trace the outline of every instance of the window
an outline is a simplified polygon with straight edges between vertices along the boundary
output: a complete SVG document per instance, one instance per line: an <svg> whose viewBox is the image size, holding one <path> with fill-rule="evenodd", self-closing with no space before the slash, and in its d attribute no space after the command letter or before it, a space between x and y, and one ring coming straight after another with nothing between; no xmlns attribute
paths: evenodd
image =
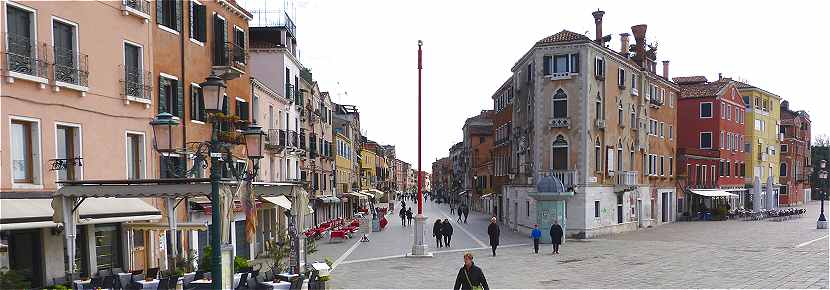
<svg viewBox="0 0 830 290"><path fill-rule="evenodd" d="M602 170L602 164L601 147L598 138L595 143L594 153L595 159L595 171L597 172L601 172Z"/></svg>
<svg viewBox="0 0 830 290"><path fill-rule="evenodd" d="M206 41L206 28L207 26L206 7L198 2L194 1L190 1L190 38L203 43Z"/></svg>
<svg viewBox="0 0 830 290"><path fill-rule="evenodd" d="M552 170L567 170L568 166L568 144L562 135L558 135L552 145L551 158L552 158L551 167Z"/></svg>
<svg viewBox="0 0 830 290"><path fill-rule="evenodd" d="M668 137L670 140L673 139L673 125L669 125L668 128Z"/></svg>
<svg viewBox="0 0 830 290"><path fill-rule="evenodd" d="M241 119L239 120L249 121L249 110L248 103L243 99L237 98L236 101L236 115Z"/></svg>
<svg viewBox="0 0 830 290"><path fill-rule="evenodd" d="M624 87L625 85L625 70L621 68L619 68L618 71L618 81L617 83L619 87Z"/></svg>
<svg viewBox="0 0 830 290"><path fill-rule="evenodd" d="M228 56L225 50L226 42L228 41L227 28L227 23L224 17L218 14L214 14L213 35L213 64L219 66L225 66L229 64ZM286 78L290 78L290 74L286 74ZM298 88L295 83L294 89Z"/></svg>
<svg viewBox="0 0 830 290"><path fill-rule="evenodd" d="M728 177L731 175L731 161L729 160L727 160L725 166L725 176Z"/></svg>
<svg viewBox="0 0 830 290"><path fill-rule="evenodd" d="M604 77L605 75L605 68L604 59L597 57L595 60L595 76L600 77Z"/></svg>
<svg viewBox="0 0 830 290"><path fill-rule="evenodd" d="M700 134L699 143L700 149L711 149L712 147L712 133L710 132L701 132Z"/></svg>
<svg viewBox="0 0 830 290"><path fill-rule="evenodd" d="M145 158L144 153L144 135L132 133L126 133L127 159L127 179L142 179L144 175Z"/></svg>
<svg viewBox="0 0 830 290"><path fill-rule="evenodd" d="M53 30L54 58L54 75L55 81L68 84L86 86L86 80L82 81L79 66L80 57L78 50L77 25L56 19L54 19L52 25Z"/></svg>
<svg viewBox="0 0 830 290"><path fill-rule="evenodd" d="M143 69L143 58L142 47L131 43L125 42L124 45L124 70L124 94L129 97L146 99L150 100L149 92L145 93Z"/></svg>
<svg viewBox="0 0 830 290"><path fill-rule="evenodd" d="M240 28L235 26L234 29L234 38L233 40L235 47L233 51L233 58L235 62L243 64L245 63L245 55L244 55L246 39L245 38L245 31ZM323 108L321 105L321 111Z"/></svg>
<svg viewBox="0 0 830 290"><path fill-rule="evenodd" d="M595 102L595 109L596 119L599 120L604 120L603 108L602 99L598 92L597 97L597 98Z"/></svg>
<svg viewBox="0 0 830 290"><path fill-rule="evenodd" d="M638 86L638 76L634 74L633 73L631 78L632 82L631 84L632 92L635 95L637 95L636 90L637 92Z"/></svg>
<svg viewBox="0 0 830 290"><path fill-rule="evenodd" d="M5 1L6 13L6 19L7 33L6 37L7 59L8 65L3 68L8 69L12 72L26 74L34 76L43 76L45 72L43 68L39 68L36 64L38 64L36 47L35 46L37 33L34 30L34 22L35 16L34 11Z"/></svg>
<svg viewBox="0 0 830 290"><path fill-rule="evenodd" d="M786 162L782 162L780 166L780 173L779 171L780 176L785 177L786 177L788 172L787 168L787 164Z"/></svg>
<svg viewBox="0 0 830 290"><path fill-rule="evenodd" d="M116 268L121 266L121 236L120 225L95 225L95 247L97 267L98 270L105 269Z"/></svg>
<svg viewBox="0 0 830 290"><path fill-rule="evenodd" d="M632 130L633 129L637 129L637 122L636 111L633 104L632 106L631 104L630 121Z"/></svg>
<svg viewBox="0 0 830 290"><path fill-rule="evenodd" d="M12 174L14 183L24 183L39 184L40 157L39 138L39 123L31 121L12 119L10 128L11 140Z"/></svg>
<svg viewBox="0 0 830 290"><path fill-rule="evenodd" d="M718 171L719 176L723 177L725 174L725 164L724 160L720 160L719 162L719 166Z"/></svg>
<svg viewBox="0 0 830 290"><path fill-rule="evenodd" d="M659 164L660 176L665 176L664 163L664 156L660 156L659 159Z"/></svg>
<svg viewBox="0 0 830 290"><path fill-rule="evenodd" d="M665 123L664 122L660 122L659 125L659 136L660 138L664 138L665 134L664 133L664 127Z"/></svg>
<svg viewBox="0 0 830 290"><path fill-rule="evenodd" d="M182 1L156 1L156 5L157 15L156 13L157 22L159 25L170 29L174 31L181 31L182 21L182 6L181 8Z"/></svg>
<svg viewBox="0 0 830 290"><path fill-rule="evenodd" d="M160 167L159 176L161 178L175 178L180 177L183 173L185 169L186 165L186 159L178 155L172 154L174 155L163 155L159 157L159 169ZM221 176L226 178L230 178L230 171L227 166L222 166L222 172Z"/></svg>
<svg viewBox="0 0 830 290"><path fill-rule="evenodd" d="M183 116L183 90L181 84L176 77L164 74L159 75L159 103L158 107L159 113L166 112L180 118Z"/></svg>
<svg viewBox="0 0 830 290"><path fill-rule="evenodd" d="M578 73L579 59L579 54L564 54L560 55L554 55L551 59L551 56L543 56L543 69L544 75L556 74L573 73Z"/></svg>
<svg viewBox="0 0 830 290"><path fill-rule="evenodd" d="M619 223L620 224L624 222L623 216L623 195L625 194L617 194L617 223Z"/></svg>
<svg viewBox="0 0 830 290"><path fill-rule="evenodd" d="M674 165L673 161L673 157L669 156L668 159L669 163L668 172L669 172L668 174L669 176L673 176L673 167Z"/></svg>
<svg viewBox="0 0 830 290"><path fill-rule="evenodd" d="M700 104L699 118L712 118L712 103L710 102L705 102Z"/></svg>
<svg viewBox="0 0 830 290"><path fill-rule="evenodd" d="M720 149L724 149L725 139L725 135L723 131L721 131L720 134Z"/></svg>
<svg viewBox="0 0 830 290"><path fill-rule="evenodd" d="M531 82L533 78L533 63L529 63L527 66L527 71L526 69L527 75L526 73L527 78L526 80L527 82Z"/></svg>
<svg viewBox="0 0 830 290"><path fill-rule="evenodd" d="M553 97L553 118L567 118L568 114L567 105L567 96L563 90L559 88Z"/></svg>
<svg viewBox="0 0 830 290"><path fill-rule="evenodd" d="M76 180L81 176L77 173L82 168L71 160L72 159L81 157L80 144L80 126L58 125L56 125L56 159L63 159L68 161L67 166L57 171L58 175L57 179L61 181L70 180Z"/></svg>
<svg viewBox="0 0 830 290"><path fill-rule="evenodd" d="M599 218L600 216L600 202L599 200L595 200L594 203L594 216L595 218Z"/></svg>
<svg viewBox="0 0 830 290"><path fill-rule="evenodd" d="M788 144L781 144L781 149L780 149L782 153L787 153L788 151Z"/></svg>
<svg viewBox="0 0 830 290"><path fill-rule="evenodd" d="M530 201L528 200L526 200L526 216L529 217L530 217Z"/></svg>
<svg viewBox="0 0 830 290"><path fill-rule="evenodd" d="M726 105L721 103L720 106L721 110L721 114L720 115L721 119L725 119L726 117Z"/></svg>
<svg viewBox="0 0 830 290"><path fill-rule="evenodd" d="M618 122L620 125L624 125L624 117L623 106L621 102L618 105Z"/></svg>

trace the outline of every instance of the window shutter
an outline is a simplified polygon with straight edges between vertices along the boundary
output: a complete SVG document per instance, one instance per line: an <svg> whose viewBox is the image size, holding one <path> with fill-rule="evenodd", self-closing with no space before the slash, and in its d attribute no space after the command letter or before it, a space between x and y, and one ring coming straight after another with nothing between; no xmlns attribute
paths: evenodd
<svg viewBox="0 0 830 290"><path fill-rule="evenodd" d="M579 66L580 68L579 61L579 54L577 53L571 55L572 61L572 66L570 67L570 71L573 73L579 73Z"/></svg>
<svg viewBox="0 0 830 290"><path fill-rule="evenodd" d="M196 87L192 86L191 87L191 94L189 109L190 107L190 119L193 120L199 120L198 113L198 95L197 97L198 92Z"/></svg>
<svg viewBox="0 0 830 290"><path fill-rule="evenodd" d="M197 39L205 43L206 39L206 28L207 24L206 10L206 6L202 5L198 5L197 7L198 33L199 39Z"/></svg>
<svg viewBox="0 0 830 290"><path fill-rule="evenodd" d="M177 87L176 102L176 106L175 111L176 109L176 113L175 115L181 118L184 118L184 98L183 85L181 81L177 81Z"/></svg>
<svg viewBox="0 0 830 290"><path fill-rule="evenodd" d="M197 15L196 6L195 2L190 1L192 2L189 2L189 34L190 38L196 39L195 34L197 24L196 17Z"/></svg>
<svg viewBox="0 0 830 290"><path fill-rule="evenodd" d="M163 77L160 76L158 82L159 93L158 110L159 113L168 112L169 110L168 106L169 102L168 101L168 96L166 89L168 81Z"/></svg>
<svg viewBox="0 0 830 290"><path fill-rule="evenodd" d="M179 0L175 0L177 1L171 1L175 6L176 4L176 31L177 31L181 32L183 28L183 1Z"/></svg>
<svg viewBox="0 0 830 290"><path fill-rule="evenodd" d="M156 19L158 24L163 24L164 13L163 4L164 1L162 0L156 0Z"/></svg>
<svg viewBox="0 0 830 290"><path fill-rule="evenodd" d="M544 56L543 59L543 71L545 76L550 75L550 65L551 57L549 56Z"/></svg>

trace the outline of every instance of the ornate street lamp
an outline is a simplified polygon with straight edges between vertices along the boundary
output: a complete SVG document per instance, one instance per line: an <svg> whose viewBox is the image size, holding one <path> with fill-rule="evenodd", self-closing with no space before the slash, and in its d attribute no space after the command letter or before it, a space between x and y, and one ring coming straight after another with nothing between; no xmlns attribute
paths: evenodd
<svg viewBox="0 0 830 290"><path fill-rule="evenodd" d="M221 111L224 106L224 99L226 86L223 80L214 74L212 74L206 78L206 81L200 84L203 93L204 109L206 112L213 113Z"/></svg>
<svg viewBox="0 0 830 290"><path fill-rule="evenodd" d="M178 147L176 142L178 138L174 137L175 128L180 124L171 114L165 112L157 115L150 123L152 127L154 135L153 141L153 145L156 150L161 153L170 153L175 151Z"/></svg>
<svg viewBox="0 0 830 290"><path fill-rule="evenodd" d="M253 162L258 163L259 159L263 159L263 151L264 143L263 141L265 134L261 127L254 122L244 131L246 149L248 158Z"/></svg>

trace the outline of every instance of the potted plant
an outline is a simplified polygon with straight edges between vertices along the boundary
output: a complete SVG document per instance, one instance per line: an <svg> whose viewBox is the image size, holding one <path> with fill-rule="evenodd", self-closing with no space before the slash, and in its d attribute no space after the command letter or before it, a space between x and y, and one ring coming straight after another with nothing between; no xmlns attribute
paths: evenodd
<svg viewBox="0 0 830 290"><path fill-rule="evenodd" d="M287 268L287 263L286 259L290 254L291 246L285 232L278 232L276 240L267 241L269 245L266 255L268 258L270 270L273 277L273 282L277 282L277 275Z"/></svg>

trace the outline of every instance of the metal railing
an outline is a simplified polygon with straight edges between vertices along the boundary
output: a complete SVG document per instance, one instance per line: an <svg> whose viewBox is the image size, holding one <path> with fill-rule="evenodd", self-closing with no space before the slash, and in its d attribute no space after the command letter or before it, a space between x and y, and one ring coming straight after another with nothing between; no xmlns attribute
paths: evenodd
<svg viewBox="0 0 830 290"><path fill-rule="evenodd" d="M52 64L55 81L84 87L88 87L88 55L77 52L73 49L60 46L53 46L54 60Z"/></svg>
<svg viewBox="0 0 830 290"><path fill-rule="evenodd" d="M3 49L2 55L3 71L24 74L37 77L47 78L48 65L47 58L46 44L38 45L33 39L15 34L2 34L6 42L6 46Z"/></svg>
<svg viewBox="0 0 830 290"><path fill-rule="evenodd" d="M549 121L549 126L552 128L565 128L569 127L570 123L569 118L551 118Z"/></svg>
<svg viewBox="0 0 830 290"><path fill-rule="evenodd" d="M126 69L122 66L120 66L122 73L122 77L120 81L121 85L121 95L127 97L142 99L149 101L151 100L152 84L152 72L146 72L140 69Z"/></svg>
<svg viewBox="0 0 830 290"><path fill-rule="evenodd" d="M287 137L286 135L286 131L281 129L268 129L267 142L266 144L269 149L278 149L282 148L286 146Z"/></svg>
<svg viewBox="0 0 830 290"><path fill-rule="evenodd" d="M554 170L548 171L540 172L540 175L551 176L556 178L561 181L566 191L571 191L575 187L577 179L577 172L574 170Z"/></svg>
<svg viewBox="0 0 830 290"><path fill-rule="evenodd" d="M125 8L129 8L137 11L143 13L148 16L151 14L151 9L150 2L146 0L124 0L123 4Z"/></svg>
<svg viewBox="0 0 830 290"><path fill-rule="evenodd" d="M214 56L213 63L214 66L228 66L238 68L240 68L245 65L247 57L247 52L245 48L234 43L230 42L224 42L221 46L221 48L216 48L214 52Z"/></svg>
<svg viewBox="0 0 830 290"><path fill-rule="evenodd" d="M250 23L250 27L285 27L288 32L293 36L296 37L296 26L292 20L285 11L281 10L250 10L254 17Z"/></svg>
<svg viewBox="0 0 830 290"><path fill-rule="evenodd" d="M618 171L616 176L615 179L615 185L629 186L633 186L637 185L637 176L638 172L636 171Z"/></svg>
<svg viewBox="0 0 830 290"><path fill-rule="evenodd" d="M658 106L662 106L664 104L663 101L655 97L651 97L649 100L649 102L651 105Z"/></svg>

